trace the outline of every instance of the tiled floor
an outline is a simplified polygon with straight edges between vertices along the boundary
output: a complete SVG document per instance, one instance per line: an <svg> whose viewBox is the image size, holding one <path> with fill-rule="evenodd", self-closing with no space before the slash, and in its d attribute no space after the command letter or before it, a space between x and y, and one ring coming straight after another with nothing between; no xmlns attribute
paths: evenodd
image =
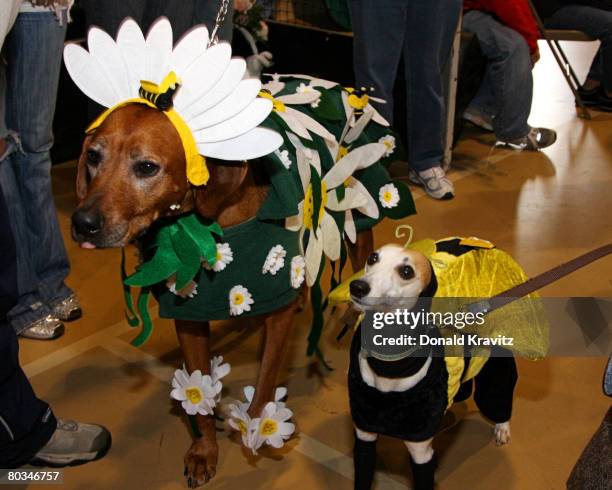
<svg viewBox="0 0 612 490"><path fill-rule="evenodd" d="M182 457L189 444L188 429L169 399L169 379L181 360L171 322L157 320L154 338L141 350L128 343L135 334L124 324L118 250L86 251L67 240L73 267L69 282L80 296L86 315L68 327L64 337L51 343L21 340L21 360L39 395L50 402L58 415L106 424L113 433L114 446L105 458L95 463L65 470L65 489L184 489ZM452 202L433 202L416 189L418 215L406 221L415 228L416 238L473 234L490 240L510 253L533 275L612 239L612 115L597 112L589 123L576 117L571 94L549 53L543 46L543 57L536 69L536 88L531 123L556 128L560 138L554 146L537 155L492 148L492 137L472 132L457 145L453 176L458 194ZM610 402L600 391L604 358L557 358L538 362L520 361L511 443L498 449L492 441L490 427L476 412L472 404L459 404L451 410L458 423L437 437L435 446L439 456L438 484L440 489L561 489L577 457L600 422ZM280 451L262 450L259 457L249 456L228 432L219 432L221 455L217 475L209 487L215 489L352 489L352 433L345 384L348 338L337 344L332 327L323 340L326 355L336 370L322 374L304 355L309 312L300 313L280 381L287 386L300 433ZM227 384L229 397L238 397L242 386L252 383L261 331L238 324L224 323L214 328L214 350L224 355L233 366ZM553 296L612 296L612 260L608 259L559 281L541 292ZM382 440L379 446L378 489L405 488L408 483L408 456L399 441ZM68 240L68 217L74 205L74 165L66 164L54 168L55 190L63 231ZM580 75L585 73L595 45L574 43L567 50ZM383 222L376 230L376 244L394 241L394 222Z"/></svg>

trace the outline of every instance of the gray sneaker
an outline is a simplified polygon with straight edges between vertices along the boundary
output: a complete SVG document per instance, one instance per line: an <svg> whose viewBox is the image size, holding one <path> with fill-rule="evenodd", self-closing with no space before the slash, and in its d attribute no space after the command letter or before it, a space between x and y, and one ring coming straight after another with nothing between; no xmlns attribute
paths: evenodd
<svg viewBox="0 0 612 490"><path fill-rule="evenodd" d="M34 457L30 464L40 466L62 467L82 464L99 459L105 455L111 446L112 441L110 432L104 427L99 425L81 423L69 420L59 419L56 430L49 441Z"/></svg>
<svg viewBox="0 0 612 490"><path fill-rule="evenodd" d="M67 322L75 320L82 316L82 310L78 300L75 294L73 294L68 297L52 306L54 316L63 321Z"/></svg>
<svg viewBox="0 0 612 490"><path fill-rule="evenodd" d="M52 315L49 315L34 322L21 332L19 335L25 338L39 340L53 340L63 335L65 329L63 323L57 318Z"/></svg>
<svg viewBox="0 0 612 490"><path fill-rule="evenodd" d="M499 141L497 145L507 146L516 150L538 151L551 145L557 140L557 135L555 131L547 128L531 128L528 134L524 137L508 141Z"/></svg>
<svg viewBox="0 0 612 490"><path fill-rule="evenodd" d="M426 170L418 172L411 170L409 174L409 180L415 184L422 186L428 195L434 199L447 200L454 198L454 187L451 181L446 176L444 171L441 167L437 166Z"/></svg>

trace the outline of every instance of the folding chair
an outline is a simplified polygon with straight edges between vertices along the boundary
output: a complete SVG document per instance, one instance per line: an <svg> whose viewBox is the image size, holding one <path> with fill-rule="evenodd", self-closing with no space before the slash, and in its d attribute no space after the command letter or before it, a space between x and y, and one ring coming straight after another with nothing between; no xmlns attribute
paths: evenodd
<svg viewBox="0 0 612 490"><path fill-rule="evenodd" d="M578 30L552 29L547 30L534 5L532 0L528 0L533 15L537 23L540 33L547 43L555 59L571 90L580 109L579 113L587 120L591 119L590 113L579 94L578 90L580 83L574 70L558 41L595 41L595 39Z"/></svg>

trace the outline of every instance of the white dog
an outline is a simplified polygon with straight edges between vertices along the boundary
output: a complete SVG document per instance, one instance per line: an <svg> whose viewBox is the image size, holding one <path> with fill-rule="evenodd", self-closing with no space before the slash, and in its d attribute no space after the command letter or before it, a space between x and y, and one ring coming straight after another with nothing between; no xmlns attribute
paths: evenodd
<svg viewBox="0 0 612 490"><path fill-rule="evenodd" d="M412 470L415 490L431 490L434 486L435 461L432 441L449 403L447 390L449 376L442 347L418 347L405 357L390 361L371 356L361 348L361 329L369 327L364 322L353 338L349 374L349 395L356 436L354 453L355 469L355 489L371 489L375 466L377 437L381 434L403 439L411 457ZM350 284L351 299L355 307L361 310L392 311L397 309L399 299L403 308L410 309L427 303L426 298L434 297L437 287L437 280L430 262L423 254L395 245L387 245L370 254L364 275ZM512 394L516 379L516 369L513 357L491 357L476 376L475 401L484 415L497 423L494 430L497 444L507 443L510 437L509 422L512 405ZM471 393L471 381L460 389L463 400Z"/></svg>

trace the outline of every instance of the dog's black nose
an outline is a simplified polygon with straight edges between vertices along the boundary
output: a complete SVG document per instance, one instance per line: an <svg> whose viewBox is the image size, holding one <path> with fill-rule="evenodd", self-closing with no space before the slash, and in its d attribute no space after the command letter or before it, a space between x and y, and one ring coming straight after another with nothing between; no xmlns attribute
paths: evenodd
<svg viewBox="0 0 612 490"><path fill-rule="evenodd" d="M90 209L77 209L72 216L72 224L76 233L85 238L91 238L98 234L102 230L104 223L104 217L100 212Z"/></svg>
<svg viewBox="0 0 612 490"><path fill-rule="evenodd" d="M357 279L350 283L350 291L351 295L357 298L362 298L367 295L370 291L370 287L367 281Z"/></svg>

